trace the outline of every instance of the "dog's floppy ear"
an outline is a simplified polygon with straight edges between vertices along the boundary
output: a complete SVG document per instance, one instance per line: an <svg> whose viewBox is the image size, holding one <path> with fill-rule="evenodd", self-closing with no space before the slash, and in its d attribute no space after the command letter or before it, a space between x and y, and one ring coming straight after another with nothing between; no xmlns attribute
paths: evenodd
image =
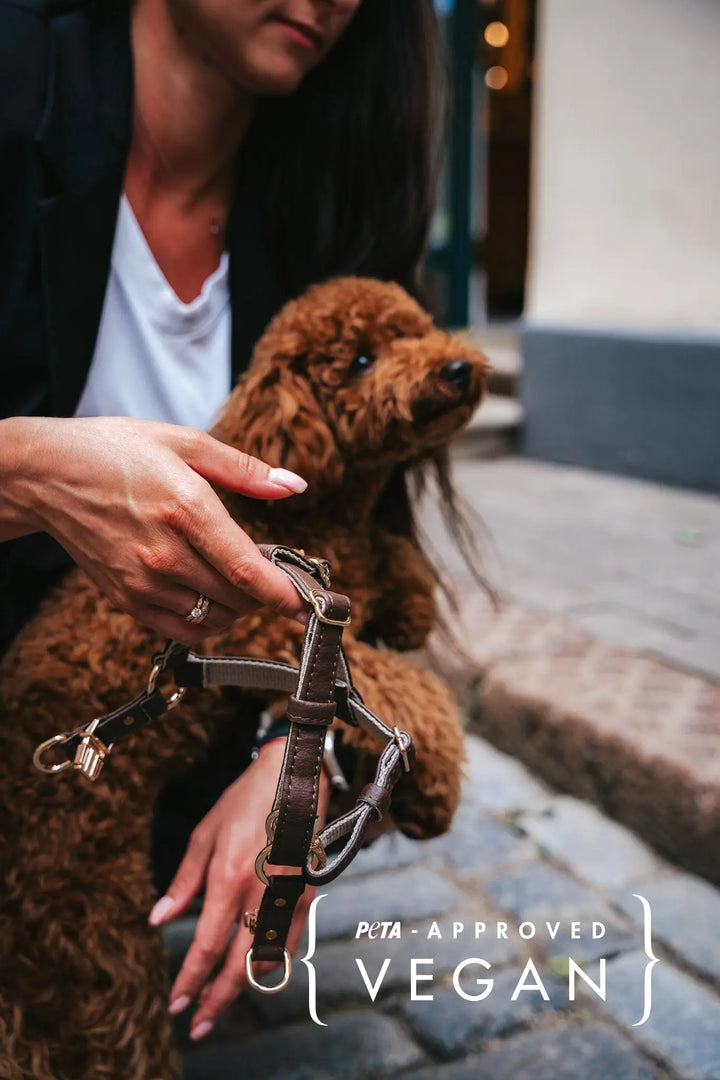
<svg viewBox="0 0 720 1080"><path fill-rule="evenodd" d="M317 496L340 487L345 468L335 440L306 377L287 362L279 362L269 370L249 371L231 394L212 433L217 438L276 467L291 469L308 481L308 497Z"/></svg>

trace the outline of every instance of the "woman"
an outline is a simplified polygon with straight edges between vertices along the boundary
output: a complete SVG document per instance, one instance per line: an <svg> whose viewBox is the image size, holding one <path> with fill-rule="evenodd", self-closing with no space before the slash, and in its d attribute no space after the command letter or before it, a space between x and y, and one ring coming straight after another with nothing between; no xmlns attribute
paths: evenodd
<svg viewBox="0 0 720 1080"><path fill-rule="evenodd" d="M116 604L158 632L193 645L260 603L302 619L301 605L292 587L231 520L209 485L216 484L263 499L291 497L306 481L226 448L204 433L267 320L284 300L317 278L349 271L396 279L412 289L431 210L433 21L430 0L136 0L132 7L114 0L74 7L61 0L27 0L22 6L0 0L0 172L5 186L0 301L0 359L4 388L0 441L0 591L5 641L16 632L48 586L74 559ZM261 890L252 870L283 754L282 739L271 739L200 823L176 876L150 916L154 924L181 914L204 883L206 895L196 935L172 991L170 1010L179 1013L202 991L190 1032L199 1039L244 985L245 931L238 932L219 976L205 985L241 911L257 906ZM302 933L302 916L295 921L291 947Z"/></svg>

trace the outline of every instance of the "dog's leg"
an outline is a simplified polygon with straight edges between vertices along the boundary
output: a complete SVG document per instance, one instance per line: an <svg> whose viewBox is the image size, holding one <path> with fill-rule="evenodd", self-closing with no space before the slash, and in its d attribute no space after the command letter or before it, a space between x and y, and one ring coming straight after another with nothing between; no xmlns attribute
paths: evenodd
<svg viewBox="0 0 720 1080"><path fill-rule="evenodd" d="M382 590L372 613L372 623L381 639L391 648L406 651L421 648L436 621L437 613L435 598L436 582L429 565L422 554L407 538L379 531L373 537L378 577Z"/></svg>
<svg viewBox="0 0 720 1080"><path fill-rule="evenodd" d="M379 651L364 643L349 638L345 644L354 682L369 707L389 725L407 731L413 738L417 756L412 772L402 775L394 790L391 812L394 821L403 833L414 838L428 838L447 831L459 803L464 755L464 745L458 707L448 687L434 674L388 650ZM340 724L344 740L357 748L359 760L355 788L373 778L379 746L364 730Z"/></svg>

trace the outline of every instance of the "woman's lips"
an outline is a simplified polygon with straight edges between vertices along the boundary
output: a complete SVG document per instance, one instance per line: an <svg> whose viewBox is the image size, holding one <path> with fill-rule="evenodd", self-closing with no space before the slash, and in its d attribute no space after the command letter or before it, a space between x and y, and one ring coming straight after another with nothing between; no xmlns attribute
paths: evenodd
<svg viewBox="0 0 720 1080"><path fill-rule="evenodd" d="M286 31L292 38L305 47L315 49L322 43L322 34L313 27L278 17L276 20Z"/></svg>

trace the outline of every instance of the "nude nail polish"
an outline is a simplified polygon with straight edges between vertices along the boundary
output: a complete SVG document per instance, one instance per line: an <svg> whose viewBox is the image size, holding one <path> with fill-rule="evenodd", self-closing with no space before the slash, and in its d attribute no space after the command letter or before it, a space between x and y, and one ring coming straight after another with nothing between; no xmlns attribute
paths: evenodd
<svg viewBox="0 0 720 1080"><path fill-rule="evenodd" d="M305 491L307 487L307 482L302 478L296 474L288 470L280 468L273 468L269 470L268 479L271 483L281 486L295 493L301 493Z"/></svg>
<svg viewBox="0 0 720 1080"><path fill-rule="evenodd" d="M164 896L155 903L148 918L149 925L157 926L175 905L176 901L171 896Z"/></svg>
<svg viewBox="0 0 720 1080"><path fill-rule="evenodd" d="M209 1033L213 1026L213 1022L208 1020L202 1022L190 1031L190 1038L194 1040L199 1040Z"/></svg>

